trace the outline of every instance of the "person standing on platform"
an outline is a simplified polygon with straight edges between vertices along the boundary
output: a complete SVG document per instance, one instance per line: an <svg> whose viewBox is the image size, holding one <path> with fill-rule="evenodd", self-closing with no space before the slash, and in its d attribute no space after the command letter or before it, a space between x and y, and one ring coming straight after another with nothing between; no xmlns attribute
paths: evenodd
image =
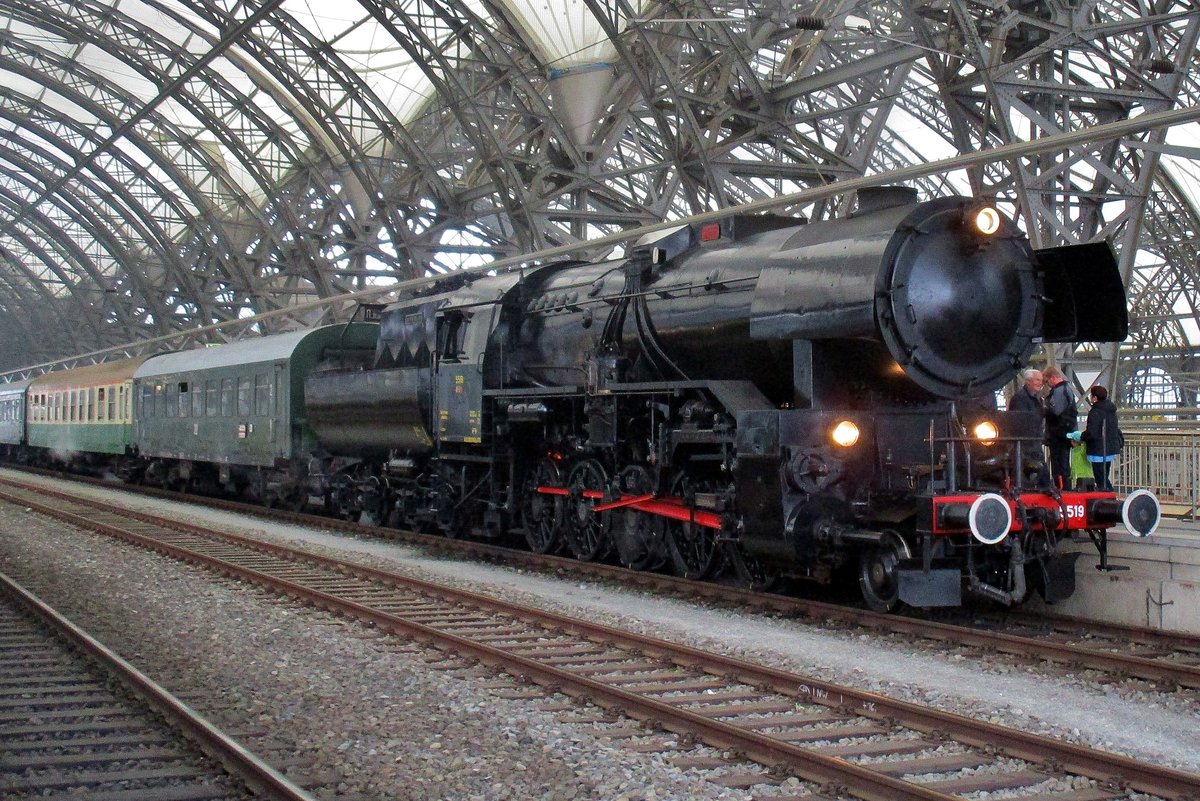
<svg viewBox="0 0 1200 801"><path fill-rule="evenodd" d="M1037 413L1039 420L1039 436L1035 439L1024 440L1020 442L1022 458L1037 474L1037 485L1050 486L1050 474L1045 462L1043 449L1045 410L1041 396L1044 380L1042 372L1036 369L1031 368L1022 372L1023 386L1014 393L1008 405L1009 411Z"/></svg>
<svg viewBox="0 0 1200 801"><path fill-rule="evenodd" d="M1071 438L1082 441L1086 445L1088 462L1091 462L1097 489L1103 491L1113 491L1110 475L1113 462L1124 446L1124 437L1118 426L1117 409L1114 403L1108 399L1108 392L1104 386L1096 385L1089 390L1089 398L1092 405L1087 417L1086 425L1084 431L1072 433Z"/></svg>
<svg viewBox="0 0 1200 801"><path fill-rule="evenodd" d="M1067 435L1078 428L1078 417L1076 396L1059 367L1049 366L1043 372L1043 379L1050 388L1045 403L1046 442L1050 456L1050 470L1054 486L1064 489L1069 489L1071 485L1071 456L1072 442Z"/></svg>

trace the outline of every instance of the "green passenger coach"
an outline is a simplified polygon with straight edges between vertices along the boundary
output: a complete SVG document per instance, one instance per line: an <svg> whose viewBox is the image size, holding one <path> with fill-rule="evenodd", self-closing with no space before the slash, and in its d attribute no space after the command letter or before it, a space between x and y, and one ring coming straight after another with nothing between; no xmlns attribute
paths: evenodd
<svg viewBox="0 0 1200 801"><path fill-rule="evenodd" d="M378 336L377 324L351 323L268 336L211 347L165 354L149 358L136 373L134 388L136 424L133 436L138 453L147 463L146 481L180 487L215 488L248 493L266 500L290 501L297 493L309 457L318 447L305 417L304 380L320 363L340 361L340 354L373 352Z"/></svg>
<svg viewBox="0 0 1200 801"><path fill-rule="evenodd" d="M28 445L44 454L51 462L77 469L113 464L115 455L118 465L131 450L132 436L132 375L146 357L138 357L49 373L31 381L27 390L26 411Z"/></svg>

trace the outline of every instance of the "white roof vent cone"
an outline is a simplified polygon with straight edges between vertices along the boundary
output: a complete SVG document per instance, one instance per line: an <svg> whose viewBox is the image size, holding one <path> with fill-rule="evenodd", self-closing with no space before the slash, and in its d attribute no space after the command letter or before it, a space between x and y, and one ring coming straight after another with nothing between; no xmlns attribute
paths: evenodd
<svg viewBox="0 0 1200 801"><path fill-rule="evenodd" d="M615 71L612 65L602 63L561 70L551 70L549 85L551 101L555 113L573 144L582 151L586 160L591 161L594 155L592 140L599 122L607 112L607 94L615 79Z"/></svg>
<svg viewBox="0 0 1200 801"><path fill-rule="evenodd" d="M584 157L590 161L594 154L593 137L600 121L607 112L606 97L615 79L615 65L619 60L618 52L608 33L610 23L619 32L625 29L631 19L620 16L602 21L593 14L592 7L586 0L499 0L508 18L524 31L533 50L540 54L549 71L550 102L557 117L573 144L584 152ZM637 17L648 4L647 0L629 0L619 5Z"/></svg>

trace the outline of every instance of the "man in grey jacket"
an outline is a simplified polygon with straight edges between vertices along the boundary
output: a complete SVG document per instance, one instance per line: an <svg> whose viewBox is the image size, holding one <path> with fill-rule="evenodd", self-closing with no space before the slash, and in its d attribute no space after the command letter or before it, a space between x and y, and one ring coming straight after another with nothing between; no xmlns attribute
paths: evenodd
<svg viewBox="0 0 1200 801"><path fill-rule="evenodd" d="M1065 489L1070 488L1071 478L1071 452L1072 444L1067 435L1078 428L1077 400L1071 387L1058 367L1049 365L1043 372L1044 381L1051 387L1045 401L1045 417L1046 441L1050 456L1050 470L1055 486Z"/></svg>

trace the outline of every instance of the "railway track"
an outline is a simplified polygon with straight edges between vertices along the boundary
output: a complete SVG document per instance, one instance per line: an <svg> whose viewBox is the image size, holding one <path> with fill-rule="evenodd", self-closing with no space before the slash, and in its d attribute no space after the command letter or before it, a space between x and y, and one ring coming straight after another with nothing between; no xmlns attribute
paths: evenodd
<svg viewBox="0 0 1200 801"><path fill-rule="evenodd" d="M1134 678L1153 683L1158 691L1200 690L1200 636L1044 615L1033 616L1012 612L1001 615L963 615L956 612L938 617L887 615L849 606L749 590L553 556L539 555L491 544L396 530L220 499L202 498L148 488L135 488L141 493L292 523L344 530L355 534L409 542L439 552L596 579L728 605L732 608L776 612L822 625L850 627L939 643L945 647L1005 655L1025 664L1049 663L1070 671L1091 670L1117 681ZM113 490L111 483L89 480L90 484ZM0 477L0 486L22 486Z"/></svg>
<svg viewBox="0 0 1200 801"><path fill-rule="evenodd" d="M425 582L101 504L53 497L49 509L40 490L7 499L43 510L73 524L100 531L280 592L404 637L505 671L526 683L587 700L645 724L645 730L664 731L663 748L696 740L744 755L762 767L743 778L746 785L779 782L793 775L815 786L803 791L823 798L910 799L944 800L974 793L1003 791L1015 798L1053 798L1076 801L1125 798L1130 790L1161 798L1182 799L1200 796L1200 777L839 686L827 682Z"/></svg>
<svg viewBox="0 0 1200 801"><path fill-rule="evenodd" d="M73 797L99 801L131 801L148 798L157 801L240 801L253 798L286 801L313 801L310 797L116 655L83 632L6 575L0 574L0 798L21 799Z"/></svg>

